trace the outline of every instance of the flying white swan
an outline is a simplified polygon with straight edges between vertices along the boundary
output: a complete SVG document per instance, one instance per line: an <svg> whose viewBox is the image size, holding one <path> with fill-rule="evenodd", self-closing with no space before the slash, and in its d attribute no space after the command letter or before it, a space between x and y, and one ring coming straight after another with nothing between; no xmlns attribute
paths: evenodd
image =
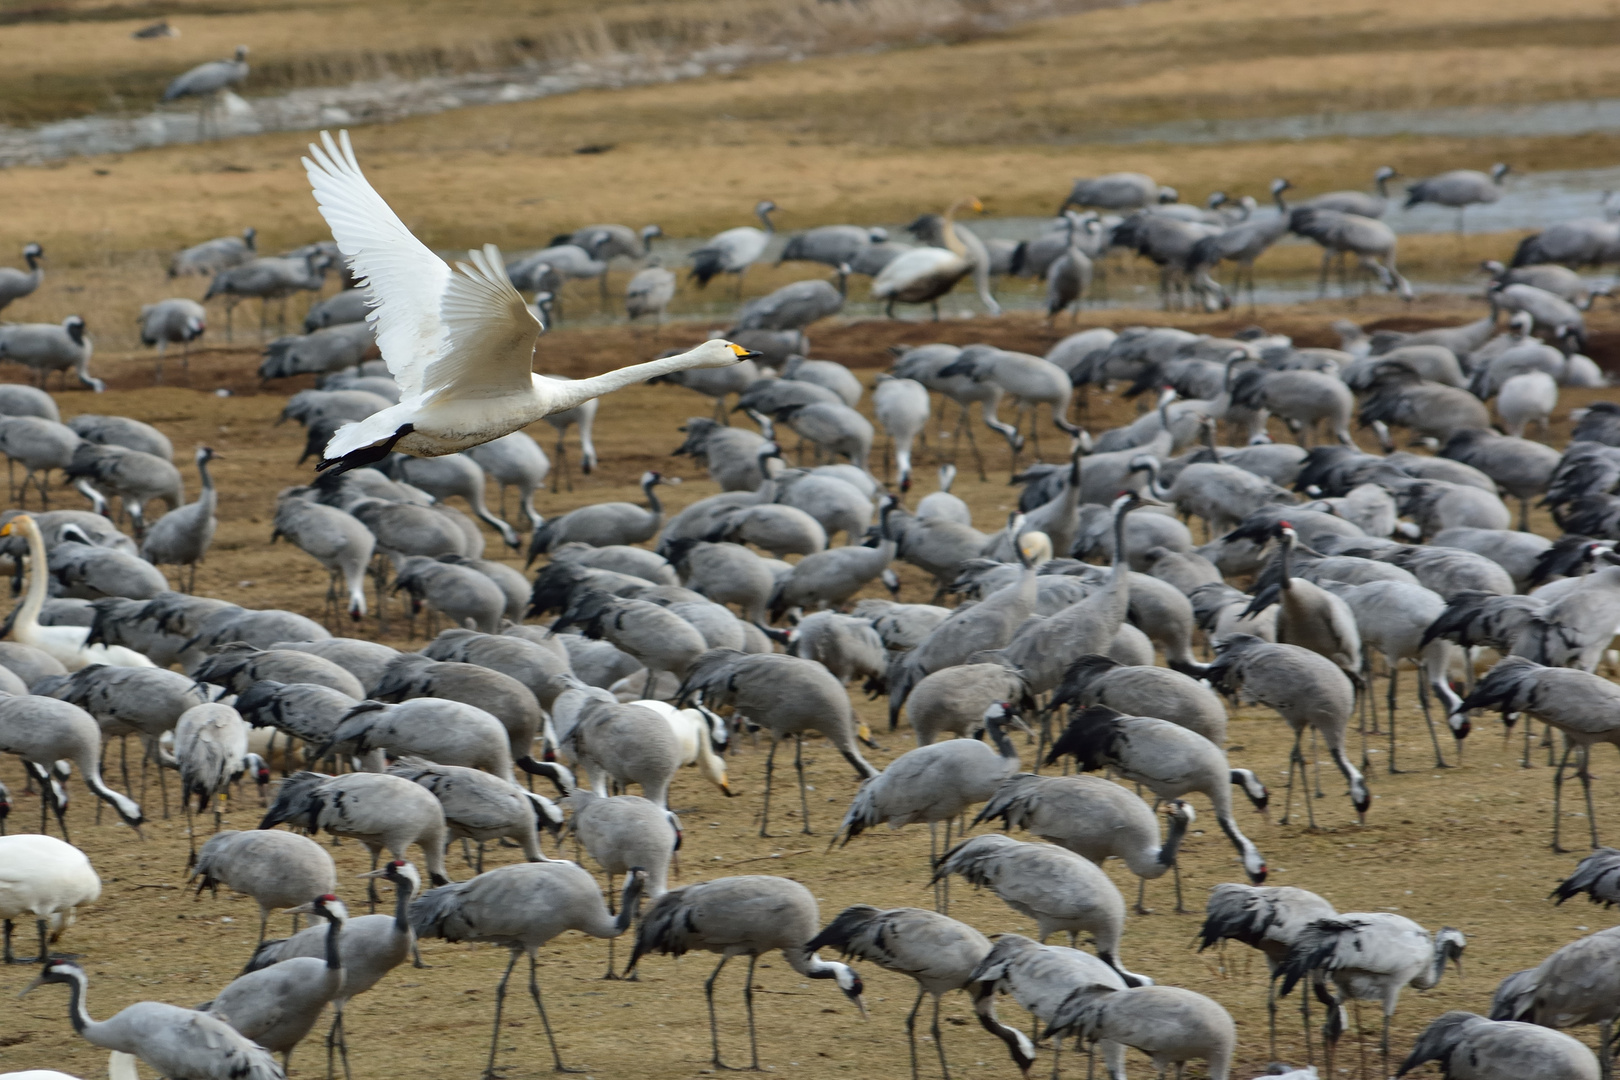
<svg viewBox="0 0 1620 1080"><path fill-rule="evenodd" d="M395 450L423 458L455 453L498 438L551 414L651 377L685 369L726 367L758 355L720 338L681 354L575 381L554 380L532 373L532 357L541 326L508 279L500 252L493 244L469 253L470 264L458 263L455 272L416 238L368 182L357 164L347 131L335 142L327 131L303 162L320 210L354 272L371 291L369 320L373 322L380 351L401 390L400 403L336 431L318 468L341 472L376 462Z"/></svg>
<svg viewBox="0 0 1620 1080"><path fill-rule="evenodd" d="M122 646L101 644L85 645L90 629L84 626L40 625L38 621L47 593L48 558L42 533L32 516L22 514L13 518L0 529L0 538L21 530L27 541L29 550L28 585L23 604L14 612L10 633L14 641L46 651L70 671L76 671L92 664L101 664L119 667L156 667L152 661L140 653Z"/></svg>

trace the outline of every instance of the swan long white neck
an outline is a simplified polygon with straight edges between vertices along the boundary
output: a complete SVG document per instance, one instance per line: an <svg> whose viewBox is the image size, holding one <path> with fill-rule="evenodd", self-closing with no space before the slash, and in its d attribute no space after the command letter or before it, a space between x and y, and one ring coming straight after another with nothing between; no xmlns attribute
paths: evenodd
<svg viewBox="0 0 1620 1080"><path fill-rule="evenodd" d="M25 644L32 644L39 626L38 621L46 596L45 570L47 559L43 537L36 522L30 517L24 515L19 521L28 545L29 561L29 580L23 604L14 622L13 631L19 641Z"/></svg>
<svg viewBox="0 0 1620 1080"><path fill-rule="evenodd" d="M559 380L536 374L532 376L537 393L551 403L550 411L558 412L579 406L589 400L660 375L688 369L691 365L685 353L622 368L589 378L577 380Z"/></svg>

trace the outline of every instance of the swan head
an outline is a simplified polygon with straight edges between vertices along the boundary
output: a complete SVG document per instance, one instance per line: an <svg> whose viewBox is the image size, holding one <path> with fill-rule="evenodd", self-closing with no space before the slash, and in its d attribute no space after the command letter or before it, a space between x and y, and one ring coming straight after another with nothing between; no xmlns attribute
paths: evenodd
<svg viewBox="0 0 1620 1080"><path fill-rule="evenodd" d="M20 532L26 532L30 525L37 529L37 525L31 516L26 514L19 514L0 527L0 537L7 537Z"/></svg>
<svg viewBox="0 0 1620 1080"><path fill-rule="evenodd" d="M689 366L699 368L719 368L731 366L749 360L758 360L764 354L720 338L707 341L693 349L686 355L695 362Z"/></svg>

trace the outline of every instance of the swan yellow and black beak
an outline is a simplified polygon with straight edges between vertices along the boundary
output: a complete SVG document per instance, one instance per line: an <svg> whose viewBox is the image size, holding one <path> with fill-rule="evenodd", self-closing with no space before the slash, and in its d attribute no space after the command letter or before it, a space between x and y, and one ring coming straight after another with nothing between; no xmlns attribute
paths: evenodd
<svg viewBox="0 0 1620 1080"><path fill-rule="evenodd" d="M728 346L738 356L738 361L757 360L762 358L764 354L758 351L747 349L746 347L733 343Z"/></svg>

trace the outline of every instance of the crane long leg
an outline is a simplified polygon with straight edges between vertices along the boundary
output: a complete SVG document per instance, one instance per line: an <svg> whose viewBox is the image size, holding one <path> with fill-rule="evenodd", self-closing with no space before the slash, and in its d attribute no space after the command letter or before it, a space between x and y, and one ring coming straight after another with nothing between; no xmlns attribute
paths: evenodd
<svg viewBox="0 0 1620 1080"><path fill-rule="evenodd" d="M912 1080L919 1080L919 1068L915 1032L916 1019L926 993L925 989L919 984L918 993L913 1007L906 1016L905 1023L910 1054Z"/></svg>
<svg viewBox="0 0 1620 1080"><path fill-rule="evenodd" d="M333 1049L340 1054L343 1066L345 1080L351 1080L350 1065L347 1057L346 1034L343 1019L343 1009L341 1004L334 1003L334 1018L327 1036L327 1079L333 1080L334 1074Z"/></svg>
<svg viewBox="0 0 1620 1080"><path fill-rule="evenodd" d="M806 835L813 835L810 825L806 784L802 759L802 734L795 734L795 765L801 798L802 826L802 832Z"/></svg>
<svg viewBox="0 0 1620 1080"><path fill-rule="evenodd" d="M563 1065L546 1011L543 1004L537 978L537 960L532 951L529 956L529 989L542 1021L554 1059L554 1071L561 1073L581 1073L584 1069L570 1068Z"/></svg>
<svg viewBox="0 0 1620 1080"><path fill-rule="evenodd" d="M1565 852L1560 843L1561 809L1561 792L1564 771L1573 749L1573 744L1566 740L1565 752L1554 772L1554 802L1552 847L1555 852Z"/></svg>
<svg viewBox="0 0 1620 1080"><path fill-rule="evenodd" d="M719 1069L730 1069L721 1061L718 1038L718 1032L714 1002L714 985L730 958L728 954L722 954L721 960L704 984L705 993L711 1030L712 1055L711 1062Z"/></svg>
<svg viewBox="0 0 1620 1080"><path fill-rule="evenodd" d="M757 1048L757 1038L753 999L753 984L755 969L758 959L758 954L751 954L749 958L749 964L744 991L744 997L748 1021L751 1058L751 1064L750 1068L754 1071L760 1071Z"/></svg>
<svg viewBox="0 0 1620 1080"><path fill-rule="evenodd" d="M1387 764L1390 774L1402 772L1396 766L1396 741L1395 718L1398 671L1398 661L1391 661L1389 665L1388 680L1389 684L1387 701L1388 709L1388 724L1389 756Z"/></svg>
<svg viewBox="0 0 1620 1080"><path fill-rule="evenodd" d="M759 836L768 838L768 820L773 772L774 768L774 758L779 742L773 738L772 746L768 753L765 768L765 784L760 831Z"/></svg>
<svg viewBox="0 0 1620 1080"><path fill-rule="evenodd" d="M494 1023L488 1060L484 1074L485 1080L495 1080L495 1062L499 1039L499 1031L508 981L517 961L519 953L515 949L510 952L509 963L497 988Z"/></svg>
<svg viewBox="0 0 1620 1080"><path fill-rule="evenodd" d="M939 1023L940 1011L940 998L936 995L934 999L933 1017L931 1027L931 1032L936 1044L936 1048L940 1061L943 1080L950 1080L950 1075L942 1040L942 1034Z"/></svg>
<svg viewBox="0 0 1620 1080"><path fill-rule="evenodd" d="M1419 700L1430 735L1436 758L1436 769L1453 767L1444 761L1436 730L1431 713L1427 681L1424 677L1424 671L1420 663L1417 679ZM1456 746L1459 757L1459 765L1463 746L1459 741Z"/></svg>
<svg viewBox="0 0 1620 1080"><path fill-rule="evenodd" d="M1588 768L1590 752L1590 745L1581 746L1579 770L1577 774L1582 783L1590 831L1591 846L1595 851L1599 846L1598 833L1596 828L1595 815L1591 790L1591 775Z"/></svg>

